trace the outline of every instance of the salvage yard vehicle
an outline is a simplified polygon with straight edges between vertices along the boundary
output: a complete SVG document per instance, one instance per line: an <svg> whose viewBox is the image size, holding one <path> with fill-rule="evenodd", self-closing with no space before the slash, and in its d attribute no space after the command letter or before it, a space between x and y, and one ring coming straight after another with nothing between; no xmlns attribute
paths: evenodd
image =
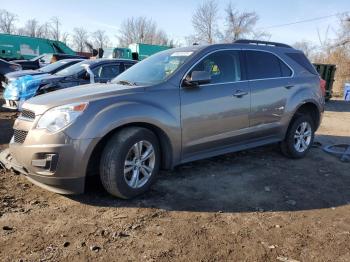
<svg viewBox="0 0 350 262"><path fill-rule="evenodd" d="M14 135L7 150L0 153L0 160L7 168L11 168L25 175L32 182L55 192L67 194L83 192L87 176L98 174L103 186L110 194L122 198L131 198L147 191L155 180L160 168L169 169L182 163L278 142L284 155L293 158L303 158L312 146L315 132L319 126L324 108L324 103L318 74L302 52L284 44L259 41L241 40L233 43L170 49L156 54L135 65L105 85L96 84L59 91L33 98L23 104L23 111L14 124Z"/></svg>
<svg viewBox="0 0 350 262"><path fill-rule="evenodd" d="M86 59L86 57L78 55L63 54L47 53L49 54L44 54L33 58L29 60L12 60L12 62L14 62L20 65L21 65L22 69L25 70L34 70L58 61L64 59Z"/></svg>
<svg viewBox="0 0 350 262"><path fill-rule="evenodd" d="M18 71L23 70L35 70L48 65L57 61L64 59L73 59L71 58L80 59L87 59L84 57L76 55L62 54L55 54L49 53L51 54L44 54L33 58L29 60L15 60L7 61L0 59L0 85L4 79L4 75L10 72Z"/></svg>
<svg viewBox="0 0 350 262"><path fill-rule="evenodd" d="M124 68L130 67L137 62L131 60L103 59L97 59L95 60L84 60L78 63L76 63L57 72L52 75L48 74L40 75L25 75L9 82L5 87L6 87L3 95L6 103L3 107L14 110L22 109L21 108L22 103L32 97L57 90L96 82L105 83L124 71Z"/></svg>
<svg viewBox="0 0 350 262"><path fill-rule="evenodd" d="M50 64L35 70L23 70L12 72L5 74L5 81L4 81L6 85L20 77L28 75L33 75L54 74L70 66L79 62L83 61L83 59L64 59L51 64Z"/></svg>

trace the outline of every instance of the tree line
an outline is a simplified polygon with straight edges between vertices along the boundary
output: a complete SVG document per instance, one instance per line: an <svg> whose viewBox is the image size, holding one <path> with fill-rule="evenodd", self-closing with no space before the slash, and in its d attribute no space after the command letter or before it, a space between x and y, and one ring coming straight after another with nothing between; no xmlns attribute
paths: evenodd
<svg viewBox="0 0 350 262"><path fill-rule="evenodd" d="M192 23L194 34L187 36L186 39L187 44L200 43L206 43L231 42L236 39L246 37L257 39L269 38L269 34L255 29L256 24L259 18L256 12L241 12L235 8L230 2L225 9L226 19L226 27L222 30L218 27L219 10L217 2L213 0L208 0L197 7L192 16ZM57 16L52 17L48 22L41 23L36 19L29 19L21 26L18 25L18 15L3 9L0 9L0 32L11 34L15 34L33 37L39 37L62 41L77 51L88 51L91 46L98 48L104 48L112 45L108 34L103 30L98 30L93 32L89 32L83 27L73 28L72 32L63 32L61 21ZM158 27L157 23L150 18L144 17L131 17L122 21L119 31L116 36L118 40L118 46L127 46L131 43L140 42L150 44L176 46L180 44L171 39L164 30Z"/></svg>

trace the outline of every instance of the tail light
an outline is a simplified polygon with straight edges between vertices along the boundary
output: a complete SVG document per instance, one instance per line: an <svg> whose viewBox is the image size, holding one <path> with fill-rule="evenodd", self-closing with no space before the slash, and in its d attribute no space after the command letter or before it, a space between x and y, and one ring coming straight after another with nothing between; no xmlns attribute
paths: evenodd
<svg viewBox="0 0 350 262"><path fill-rule="evenodd" d="M326 93L326 81L321 78L320 79L320 88L323 96L325 97Z"/></svg>

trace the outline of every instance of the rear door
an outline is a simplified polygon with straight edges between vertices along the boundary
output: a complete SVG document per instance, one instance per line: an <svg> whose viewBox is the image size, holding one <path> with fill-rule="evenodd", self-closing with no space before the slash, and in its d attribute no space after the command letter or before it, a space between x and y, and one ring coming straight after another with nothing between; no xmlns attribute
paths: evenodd
<svg viewBox="0 0 350 262"><path fill-rule="evenodd" d="M193 88L182 87L180 92L181 98L181 116L182 126L183 158L189 160L193 159L197 155L201 153L210 155L215 150L224 150L231 145L240 141L244 133L244 129L248 128L249 124L250 102L250 93L248 81L244 81L242 61L242 53L238 50L221 50L208 55L201 59L199 63L190 70L186 77L190 77L193 71L206 71L210 73L212 82Z"/></svg>
<svg viewBox="0 0 350 262"><path fill-rule="evenodd" d="M256 137L263 136L271 136L276 135L281 125L281 120L285 110L286 101L293 91L293 72L289 66L276 55L267 51L254 50L245 51L245 53L247 72L251 94L251 112L249 117L250 127L256 132L252 132L252 136Z"/></svg>

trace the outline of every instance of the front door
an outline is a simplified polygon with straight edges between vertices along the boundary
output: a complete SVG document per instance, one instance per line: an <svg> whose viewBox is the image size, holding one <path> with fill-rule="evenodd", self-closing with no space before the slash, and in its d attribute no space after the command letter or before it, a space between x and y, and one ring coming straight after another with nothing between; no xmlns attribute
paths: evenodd
<svg viewBox="0 0 350 262"><path fill-rule="evenodd" d="M187 77L189 77L193 71L206 71L210 73L211 77L211 82L194 88L181 87L181 111L183 159L194 159L196 154L209 154L215 150L225 150L225 148L239 142L245 134L245 129L249 128L250 98L250 90L248 82L243 79L242 75L243 68L241 65L242 58L241 51L235 50L224 50L217 51L204 57L200 62L191 69Z"/></svg>

